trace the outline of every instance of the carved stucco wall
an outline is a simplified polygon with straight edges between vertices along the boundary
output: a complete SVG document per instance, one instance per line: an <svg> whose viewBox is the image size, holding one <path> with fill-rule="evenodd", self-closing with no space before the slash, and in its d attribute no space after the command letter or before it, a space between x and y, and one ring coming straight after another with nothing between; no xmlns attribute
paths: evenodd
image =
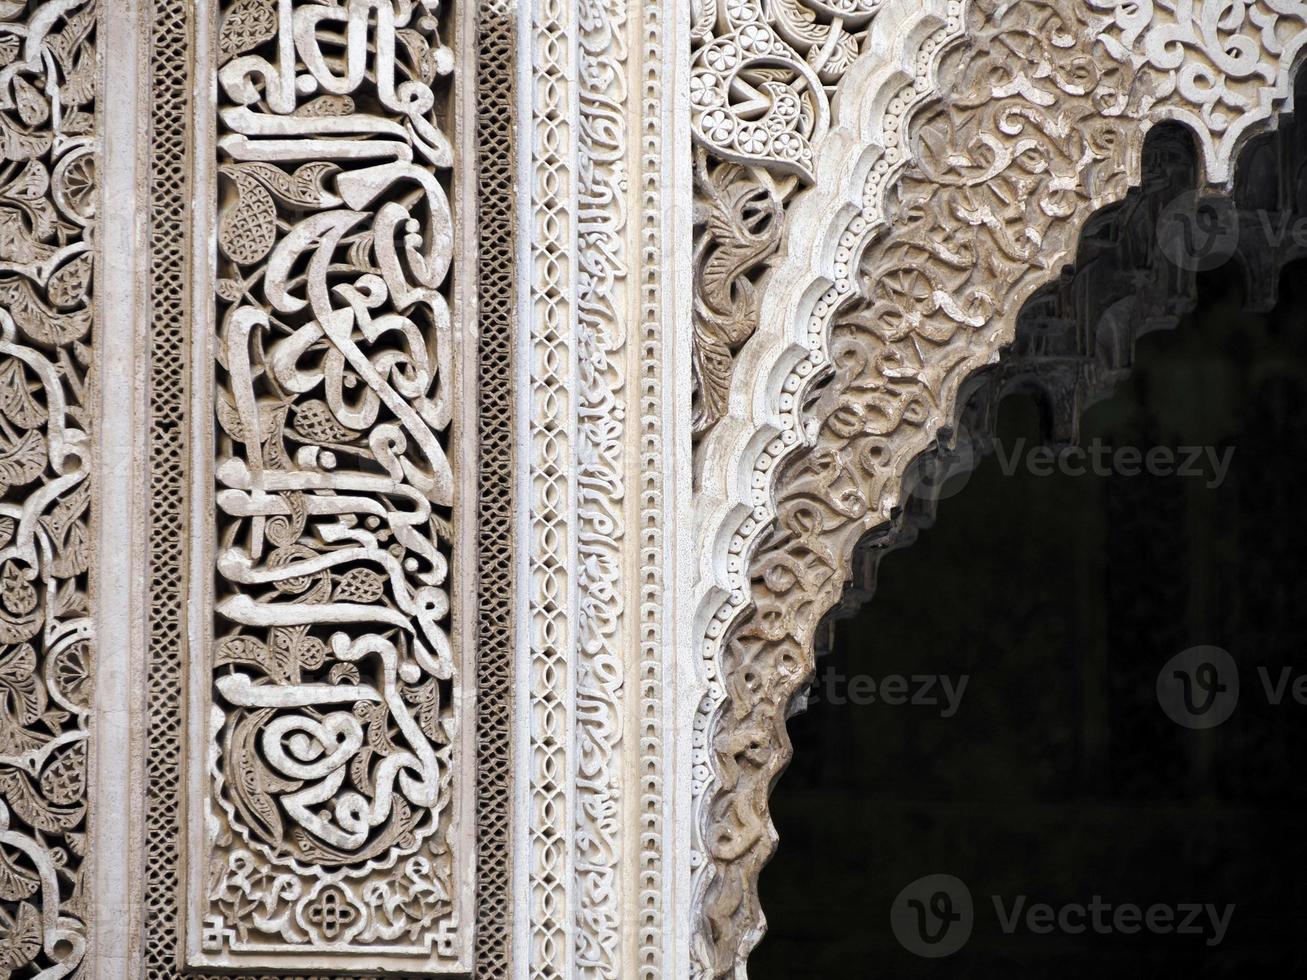
<svg viewBox="0 0 1307 980"><path fill-rule="evenodd" d="M98 391L93 285L96 280L98 27L99 5L92 0L54 0L41 4L0 3L0 810L0 974L56 978L79 971L88 950L93 905L87 868L88 827L87 766L94 680L92 475L96 453Z"/></svg>
<svg viewBox="0 0 1307 980"><path fill-rule="evenodd" d="M511 524L473 516L512 514L512 401L500 375L509 356L511 277L495 273L513 262L509 157L476 171L472 131L510 147L512 24L492 6L474 35L472 6L361 0L322 4L237 0L219 5L162 4L139 14L150 27L152 244L150 367L149 606L141 685L149 707L142 844L149 875L130 878L150 911L134 944L145 976L175 976L182 962L251 972L328 970L337 975L382 969L492 972L508 958L508 705L513 648L500 611L512 587ZM482 215L497 237L478 250L474 183L498 190ZM209 698L230 717L205 714ZM491 82L477 94L477 70Z"/></svg>
<svg viewBox="0 0 1307 980"><path fill-rule="evenodd" d="M476 976L668 976L737 974L762 928L755 877L774 844L765 799L786 755L784 719L810 668L815 629L844 587L855 542L894 517L908 467L955 423L959 390L1010 338L1021 302L1061 267L1089 215L1126 192L1148 126L1177 118L1202 140L1207 180L1226 183L1239 144L1283 109L1307 13L1301 5L876 2L687 3L242 0L125 2L107 26L93 0L0 4L0 482L0 626L0 875L4 968L45 975L176 977L182 961L242 971L471 970ZM97 84L104 72L119 126L108 232L97 229ZM142 273L134 292L92 270L101 233L115 265ZM84 756L92 730L112 737L89 802ZM92 620L116 637L106 672L90 672ZM133 384L97 389L97 364L132 365ZM90 447L126 432L130 462L95 459ZM116 894L90 904L84 864ZM135 506L94 499L97 473ZM91 682L123 701L92 706Z"/></svg>
<svg viewBox="0 0 1307 980"><path fill-rule="evenodd" d="M701 928L694 949L698 975L740 973L764 926L756 890L758 872L775 845L766 798L788 755L784 719L812 670L814 631L844 589L854 547L868 531L892 521L908 467L956 422L959 389L1011 339L1020 305L1073 255L1078 232L1093 212L1121 198L1137 174L1143 135L1161 119L1189 124L1202 146L1207 181L1225 184L1241 143L1285 104L1307 14L1302 5L1226 7L1215 4L1095 5L1033 2L948 8L940 30L902 60L916 65L889 88L857 88L858 65L845 78L842 127L817 150L814 191L795 202L785 224L794 250L775 264L760 301L761 323L778 325L773 336L756 334L740 355L731 418L711 432L700 452L708 500L701 512L701 533L715 544L704 561L702 621L708 689L698 717L695 829L703 859L696 876ZM924 10L921 23L941 22Z"/></svg>

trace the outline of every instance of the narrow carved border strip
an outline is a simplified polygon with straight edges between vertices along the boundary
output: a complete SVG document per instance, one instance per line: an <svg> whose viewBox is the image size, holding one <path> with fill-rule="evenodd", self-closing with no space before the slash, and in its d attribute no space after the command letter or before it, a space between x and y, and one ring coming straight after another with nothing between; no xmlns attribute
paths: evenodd
<svg viewBox="0 0 1307 980"><path fill-rule="evenodd" d="M480 418L479 605L477 631L477 773L478 853L476 977L506 977L510 974L513 914L511 847L514 612L514 450L513 342L516 260L515 250L514 135L513 87L517 36L514 5L506 0L481 0L478 19L477 118L479 227L478 286L480 301Z"/></svg>
<svg viewBox="0 0 1307 980"><path fill-rule="evenodd" d="M189 137L191 5L185 0L155 0L150 41L151 90L149 167L150 195L150 330L149 459L150 463L148 677L146 932L142 952L147 980L167 980L177 975L180 883L179 855L181 774L183 615L185 516L187 368L185 325L188 313L190 164Z"/></svg>
<svg viewBox="0 0 1307 980"><path fill-rule="evenodd" d="M668 572L664 523L668 504L664 491L664 457L668 451L664 421L668 409L664 381L665 290L663 272L666 224L662 215L669 183L664 179L665 151L675 146L675 138L664 139L664 103L672 94L665 91L664 7L660 2L642 5L643 37L640 148L641 203L639 308L640 362L640 524L639 637L639 753L638 757L639 823L637 963L641 980L656 980L663 975L663 895L666 840L663 815L665 803L663 716L666 692L663 676L665 577Z"/></svg>
<svg viewBox="0 0 1307 980"><path fill-rule="evenodd" d="M0 613L0 869L4 975L63 977L83 970L98 915L86 845L92 828L87 790L95 698L96 645L98 509L93 501L102 454L99 392L105 381L97 358L105 325L98 301L97 202L104 158L99 145L101 10L98 0L9 4L2 14L5 68L0 84L3 187L0 287Z"/></svg>
<svg viewBox="0 0 1307 980"><path fill-rule="evenodd" d="M626 0L580 0L578 7L578 152L583 163L578 172L576 239L577 434L572 463L577 496L576 568L577 590L575 751L573 759L576 799L573 830L576 876L575 971L598 978L619 977L624 798L620 755L624 740L627 668L622 640L628 609L624 562L626 531L626 423L628 332L628 156L632 143L620 120L628 111L628 21Z"/></svg>
<svg viewBox="0 0 1307 980"><path fill-rule="evenodd" d="M576 234L578 139L576 78L577 30L574 0L535 0L530 9L530 46L523 97L529 107L533 148L527 180L530 246L525 260L530 289L525 309L523 385L529 413L521 438L531 460L526 476L525 580L518 585L526 590L522 676L526 686L516 718L524 728L527 756L520 765L527 825L522 829L528 920L525 930L525 971L533 980L569 976L573 961L574 791L572 752L575 705L574 623L577 490L574 481L576 433Z"/></svg>

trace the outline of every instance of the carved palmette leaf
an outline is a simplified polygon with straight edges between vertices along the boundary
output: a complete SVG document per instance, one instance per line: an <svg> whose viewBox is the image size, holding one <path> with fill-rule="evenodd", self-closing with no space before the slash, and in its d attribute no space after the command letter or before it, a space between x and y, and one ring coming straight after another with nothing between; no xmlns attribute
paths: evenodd
<svg viewBox="0 0 1307 980"><path fill-rule="evenodd" d="M276 241L276 210L272 197L262 185L245 172L247 165L223 168L222 172L236 184L235 199L222 208L219 224L218 242L223 254L239 265L248 265L261 261L268 253Z"/></svg>
<svg viewBox="0 0 1307 980"><path fill-rule="evenodd" d="M0 67L10 64L18 53L20 45L17 37L13 35L6 35L0 38ZM4 12L6 4L10 3L10 0L0 0L0 20L4 19ZM17 5L19 9L25 9L25 0L18 0Z"/></svg>
<svg viewBox="0 0 1307 980"><path fill-rule="evenodd" d="M350 779L354 786L361 792L369 795L373 793L373 785L370 772L371 763L376 753L371 747L366 745L360 747L350 762Z"/></svg>
<svg viewBox="0 0 1307 980"><path fill-rule="evenodd" d="M270 0L238 0L227 10L220 27L218 44L221 63L254 48L275 36L277 31L277 14L275 4Z"/></svg>
<svg viewBox="0 0 1307 980"><path fill-rule="evenodd" d="M63 265L52 274L47 284L47 294L56 307L66 309L81 305L86 301L86 297L93 275L91 254L87 252L80 255Z"/></svg>
<svg viewBox="0 0 1307 980"><path fill-rule="evenodd" d="M433 84L439 75L447 74L453 67L452 53L442 48L433 48L421 33L408 29L396 31L396 37L408 52L417 71L418 78L427 85Z"/></svg>
<svg viewBox="0 0 1307 980"><path fill-rule="evenodd" d="M17 612L9 608L8 603L17 598L25 605L27 596L25 592L7 589L7 582L2 582L0 590L0 643L13 644L25 642L35 637L43 621L42 611L33 602L33 608L23 612ZM11 591L18 593L11 596Z"/></svg>
<svg viewBox="0 0 1307 980"><path fill-rule="evenodd" d="M274 673L275 669L265 644L253 637L242 635L222 637L216 644L214 654L214 662L217 667L232 665L254 666L266 673Z"/></svg>
<svg viewBox="0 0 1307 980"><path fill-rule="evenodd" d="M296 406L293 427L294 431L313 442L344 443L351 442L359 438L360 433L340 424L324 401L312 398Z"/></svg>
<svg viewBox="0 0 1307 980"><path fill-rule="evenodd" d="M386 756L393 755L396 751L396 747L390 738L387 726L390 716L387 707L383 704L357 704L355 708L355 714L365 726L367 743L377 755Z"/></svg>
<svg viewBox="0 0 1307 980"><path fill-rule="evenodd" d="M322 208L328 204L323 189L324 182L329 176L338 172L340 168L334 164L318 161L305 163L290 174L271 164L254 161L239 164L240 179L250 178L256 181L283 203L293 207L310 208Z"/></svg>
<svg viewBox="0 0 1307 980"><path fill-rule="evenodd" d="M17 207L0 207L0 259L19 264L32 264L44 261L54 254L55 247L39 240L29 228L24 218L24 212Z"/></svg>
<svg viewBox="0 0 1307 980"><path fill-rule="evenodd" d="M33 233L39 238L47 238L54 230L56 220L53 207L48 198L50 183L48 171L42 161L32 160L0 191L0 195L18 204L27 210L33 224Z"/></svg>
<svg viewBox="0 0 1307 980"><path fill-rule="evenodd" d="M354 568L343 574L335 587L333 601L366 604L374 603L382 597L386 580L384 576L367 568Z"/></svg>
<svg viewBox="0 0 1307 980"><path fill-rule="evenodd" d="M310 635L308 626L279 627L272 630L270 637L270 650L280 683L299 683L303 670L315 670L321 667L325 661L326 649L322 641Z"/></svg>
<svg viewBox="0 0 1307 980"><path fill-rule="evenodd" d="M96 21L97 9L96 4L88 4L69 17L63 29L48 38L47 44L65 76L72 73L75 54L86 45L84 43Z"/></svg>
<svg viewBox="0 0 1307 980"><path fill-rule="evenodd" d="M21 362L15 358L6 358L0 364L0 411L9 422L22 430L31 430L43 425L47 418L47 411L33 397L28 385L26 373Z"/></svg>
<svg viewBox="0 0 1307 980"><path fill-rule="evenodd" d="M79 136L91 133L94 129L94 117L91 113L78 109L71 109L64 118L61 127L64 136Z"/></svg>
<svg viewBox="0 0 1307 980"><path fill-rule="evenodd" d="M74 521L68 527L63 539L62 545L48 569L53 578L68 579L82 574L89 569L89 549L87 541L87 529L82 521Z"/></svg>
<svg viewBox="0 0 1307 980"><path fill-rule="evenodd" d="M0 436L0 494L7 493L10 487L23 486L33 481L44 471L47 457L47 445L40 431L33 430L28 432L15 443L9 444Z"/></svg>
<svg viewBox="0 0 1307 980"><path fill-rule="evenodd" d="M45 688L34 675L37 660L35 651L29 643L23 643L11 649L0 658L0 691L4 696L3 700L19 725L29 725L38 720L47 705Z"/></svg>
<svg viewBox="0 0 1307 980"><path fill-rule="evenodd" d="M230 397L224 392L219 391L215 404L216 416L221 428L236 442L243 443L245 438L242 420Z"/></svg>
<svg viewBox="0 0 1307 980"><path fill-rule="evenodd" d="M78 741L57 754L41 775L41 790L45 798L56 804L66 806L74 804L85 796L85 742Z"/></svg>
<svg viewBox="0 0 1307 980"><path fill-rule="evenodd" d="M53 737L21 726L0 711L0 755L17 756L36 751L51 741Z"/></svg>
<svg viewBox="0 0 1307 980"><path fill-rule="evenodd" d="M41 949L41 937L40 916L34 906L27 902L20 902L16 915L11 917L7 911L0 909L0 969L11 971L32 962Z"/></svg>
<svg viewBox="0 0 1307 980"><path fill-rule="evenodd" d="M284 822L272 793L292 792L300 787L300 782L290 782L274 776L258 758L257 738L274 711L265 709L239 715L223 756L224 777L235 802L250 825L251 833L278 849L284 840Z"/></svg>
<svg viewBox="0 0 1307 980"><path fill-rule="evenodd" d="M14 160L19 161L30 160L41 156L48 152L52 143L52 134L47 130L28 133L19 130L4 113L0 113L0 160Z"/></svg>
<svg viewBox="0 0 1307 980"><path fill-rule="evenodd" d="M44 96L20 75L15 75L12 80L15 103L20 117L24 123L30 127L36 127L45 123L49 117L49 107Z"/></svg>
<svg viewBox="0 0 1307 980"><path fill-rule="evenodd" d="M51 513L41 518L41 522L56 545L56 555L50 566L50 574L56 578L66 579L82 574L88 567L87 531L82 518L90 502L90 483L83 483L76 491L59 500Z"/></svg>
<svg viewBox="0 0 1307 980"><path fill-rule="evenodd" d="M241 781L233 784L233 790L243 806L245 818L251 822L250 831L265 841L275 849L280 848L284 840L284 823L274 798L263 791L253 771L239 774L245 778Z"/></svg>
<svg viewBox="0 0 1307 980"><path fill-rule="evenodd" d="M438 681L433 679L417 687L404 692L404 700L417 707L417 719L420 727L426 736L435 744L446 744L448 740L440 719L441 699Z"/></svg>
<svg viewBox="0 0 1307 980"><path fill-rule="evenodd" d="M89 331L92 321L91 310L84 308L65 313L52 310L34 293L30 284L25 280L11 280L0 284L0 305L7 309L22 332L34 342L47 346L62 346L83 338ZM5 241L4 213L10 209L0 208L0 248Z"/></svg>
<svg viewBox="0 0 1307 980"><path fill-rule="evenodd" d="M231 398L227 393L219 391L215 404L216 415L220 427L234 440L241 443L247 442L242 420ZM262 401L257 405L260 434L272 433L275 438L284 417L284 407L278 403Z"/></svg>
<svg viewBox="0 0 1307 980"><path fill-rule="evenodd" d="M78 52L74 69L69 74L59 90L60 99L63 105L67 107L80 105L88 102L95 96L96 82L96 56L94 46L88 44L81 47ZM65 118L63 131L67 132L67 118Z"/></svg>
<svg viewBox="0 0 1307 980"><path fill-rule="evenodd" d="M0 901L12 902L27 898L34 894L40 882L36 874L21 867L12 860L4 848L0 848Z"/></svg>
<svg viewBox="0 0 1307 980"><path fill-rule="evenodd" d="M0 768L0 788L14 813L36 830L52 834L60 834L77 826L85 814L85 804L80 804L67 808L61 808L40 796L21 771L9 768Z"/></svg>
<svg viewBox="0 0 1307 980"><path fill-rule="evenodd" d="M76 581L67 581L56 592L54 615L59 618L87 615L86 595L78 588Z"/></svg>
<svg viewBox="0 0 1307 980"><path fill-rule="evenodd" d="M339 684L343 683L356 684L360 683L360 674L355 664L341 662L333 665L328 674L329 682L333 684Z"/></svg>

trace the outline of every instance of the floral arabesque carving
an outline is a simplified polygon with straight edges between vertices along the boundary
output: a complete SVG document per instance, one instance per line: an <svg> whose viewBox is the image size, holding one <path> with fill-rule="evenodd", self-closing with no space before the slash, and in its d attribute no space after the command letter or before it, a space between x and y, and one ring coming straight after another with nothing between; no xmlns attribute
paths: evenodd
<svg viewBox="0 0 1307 980"><path fill-rule="evenodd" d="M0 975L62 978L77 971L86 954L90 904L85 885L87 846L86 762L91 713L93 634L89 597L91 467L96 379L92 374L94 233L97 204L95 110L98 70L95 42L98 6L94 0L50 0L42 4L0 2Z"/></svg>
<svg viewBox="0 0 1307 980"><path fill-rule="evenodd" d="M1158 70L1113 44L1101 15L1078 4L1032 2L973 8L965 45L949 54L938 72L948 88L911 122L912 167L885 203L889 233L854 252L859 272L857 302L819 300L808 332L821 343L783 382L784 402L796 417L784 436L768 443L755 468L755 486L776 487L774 501L749 512L731 552L747 558L748 601L731 602L713 622L734 620L718 664L722 690L705 697L700 714L707 775L697 817L704 859L698 873L701 929L694 952L699 975L735 975L764 928L756 891L757 875L776 842L767 814L767 796L788 755L784 720L811 673L814 630L841 594L856 541L894 517L908 467L956 422L958 391L1010 341L1020 303L1061 268L1089 214L1124 195L1146 127L1160 118L1203 119L1178 86L1168 91ZM1244 120L1222 120L1227 130L1246 136L1285 92L1286 57L1299 47L1286 19L1263 56L1276 83L1259 87ZM808 295L819 280L776 275L789 296ZM873 199L856 219L874 234ZM1209 179L1222 179L1219 157L1206 160ZM824 378L809 394L804 376ZM820 202L831 214L845 202ZM710 634L706 652L722 649Z"/></svg>
<svg viewBox="0 0 1307 980"><path fill-rule="evenodd" d="M452 704L461 663L450 640L451 568L456 560L458 495L448 447L459 392L448 290L454 232L447 187L454 152L441 125L454 61L439 0L368 0L278 5L240 0L225 7L218 34L219 183L216 368L216 590L210 660L213 688L208 729L210 788L201 958L204 965L276 965L285 953L367 954L422 968L459 960L452 804L460 723Z"/></svg>
<svg viewBox="0 0 1307 980"><path fill-rule="evenodd" d="M726 412L735 354L758 327L758 274L781 244L784 210L780 199L749 168L733 163L711 160L701 148L695 155L695 200L697 233L695 238L693 315L694 341L692 369L695 381L694 430L700 434L710 429Z"/></svg>
<svg viewBox="0 0 1307 980"><path fill-rule="evenodd" d="M1105 15L1107 22L1099 27L1099 40L1115 60L1128 61L1149 78L1154 101L1148 113L1151 120L1172 119L1186 123L1200 141L1211 181L1227 184L1232 179L1234 154L1246 133L1267 122L1274 123L1274 112L1288 100L1299 49L1307 42L1307 3L1266 0L1145 0L1142 4L1117 0L1088 0L1091 10Z"/></svg>
<svg viewBox="0 0 1307 980"><path fill-rule="evenodd" d="M753 0L706 0L695 9L690 87L691 126L696 148L695 184L696 236L694 331L695 435L702 436L724 415L737 351L758 327L757 284L780 245L784 207L813 176L814 150L830 129L830 97L836 85L864 49L868 27L884 0L780 0L766 5Z"/></svg>

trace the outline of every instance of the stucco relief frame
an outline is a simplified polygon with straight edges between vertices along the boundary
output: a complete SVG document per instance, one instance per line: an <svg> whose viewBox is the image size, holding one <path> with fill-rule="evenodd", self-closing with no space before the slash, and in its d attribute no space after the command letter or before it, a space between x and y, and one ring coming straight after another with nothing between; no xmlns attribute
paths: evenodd
<svg viewBox="0 0 1307 980"><path fill-rule="evenodd" d="M789 754L784 721L810 676L817 625L840 599L857 543L868 531L893 520L914 463L956 429L960 389L1011 341L1021 304L1073 257L1079 231L1092 214L1122 197L1138 176L1143 137L1160 120L1179 120L1194 132L1211 193L1227 188L1239 147L1287 111L1300 49L1307 38L1307 4L1250 4L1234 16L1218 3L928 2L887 6L871 25L868 48L839 84L830 131L814 149L814 185L789 206L780 257L764 281L758 331L738 354L727 414L700 446L702 496L696 509L701 552L694 603L701 670L693 751L693 975L741 977L764 928L756 877L776 845L766 799ZM950 268L918 291L890 289L909 255ZM1044 205L1030 214L985 194L990 183L1002 182ZM995 262L980 261L979 236L1011 231L1016 247Z"/></svg>
<svg viewBox="0 0 1307 980"><path fill-rule="evenodd" d="M222 258L250 260L242 251L267 252L272 242L259 242L257 221L251 224L243 203L252 199L255 205L271 201L259 185L241 183L246 173L239 163L220 165L225 144L219 133L222 107L214 98L237 83L219 74L224 64L233 66L233 52L219 50L229 38L218 34L219 15L233 9L214 3L200 6L195 13L193 143L196 202L193 234L190 351L190 476L191 535L188 590L188 699L185 732L190 744L187 752L187 965L202 968L354 971L419 970L464 973L471 969L476 901L475 766L475 625L477 620L477 353L474 272L476 237L472 145L473 101L471 38L474 8L471 3L402 5L396 11L410 11L409 20L394 26L407 28L408 37L392 36L382 17L382 9L357 1L337 8L323 8L318 15L349 17L349 41L352 60L356 42L354 41L355 17L364 31L377 33L374 57L380 58L383 45L394 45L394 52L386 57L396 59L403 53L428 60L419 62L434 80L431 84L448 86L447 111L442 113L438 102L434 110L443 117L436 130L427 129L417 115L407 124L413 143L407 151L413 162L341 170L340 195L345 199L344 207L357 210L336 210L340 220L354 224L372 212L377 257L386 285L369 281L366 264L361 266L357 286L368 299L361 300L376 311L376 339L382 342L388 331L423 329L429 352L399 346L400 365L396 375L383 373L368 380L369 389L377 391L382 404L404 406L386 399L396 399L390 378L404 375L421 380L429 372L433 380L420 383L435 391L434 400L414 404L422 416L410 415L402 430L394 424L395 436L379 436L385 426L374 428L368 439L379 460L388 439L399 460L392 461L393 473L401 466L414 488L398 479L396 512L383 511L380 503L365 504L380 476L369 476L348 463L350 448L343 444L360 437L342 429L343 423L321 414L326 403L306 402L303 409L313 409L312 414L296 410L297 426L309 426L297 439L341 445L347 455L342 459L344 482L337 484L331 473L337 464L334 461L310 463L309 469L296 469L308 462L305 451L325 460L330 449L301 449L287 477L273 476L297 484L304 479L315 485L323 480L322 489L329 495L303 498L311 509L314 501L355 500L355 506L377 508L375 516L327 517L335 522L324 529L345 534L339 544L348 544L361 531L354 547L327 553L322 558L357 553L365 556L363 564L345 565L345 576L329 587L327 575L336 580L336 573L329 572L330 564L309 577L329 589L318 601L340 610L346 616L361 615L368 602L377 602L383 577L368 569L382 559L387 539L394 541L389 547L395 566L390 571L390 582L402 591L396 593L400 603L416 604L417 611L407 613L422 623L412 625L414 652L400 646L404 627L398 628L401 639L387 640L378 626L352 639L344 632L334 632L326 655L341 654L330 686L299 683L299 668L293 668L291 687L283 688L282 696L301 697L300 692L358 689L366 699L355 703L354 716L375 696L367 670L377 657L379 666L375 689L390 703L389 715L375 718L376 725L400 726L394 735L366 734L348 714L329 708L319 723L312 715L283 714L258 721L269 712L262 706L271 688L251 687L237 695L236 705L250 704L252 731L266 730L267 725L290 724L283 744L290 746L290 753L281 764L287 773L294 771L305 788L287 799L301 819L328 836L320 839L333 842L323 853L338 862L356 837L372 848L365 834L399 825L405 828L396 843L368 858L356 871L342 864L343 879L331 864L317 868L312 856L268 869L271 882L273 873L280 876L273 892L284 890L286 897L276 899L278 908L289 897L291 904L283 910L290 916L282 927L265 927L266 934L255 933L250 924L224 922L210 893L219 874L215 861L238 862L220 878L227 890L253 887L258 895L257 874L264 874L248 863L259 861L263 850L254 837L234 849L228 844L229 856L219 858L221 843L232 831L219 829L222 811L231 805L218 800L222 783L216 745L221 725L232 725L237 715L227 714L227 722L214 704L216 678L218 687L226 692L228 683L242 679L240 670L229 674L230 667L220 668L222 651L214 627L225 619L230 619L231 610L215 594L213 569L230 563L234 556L244 572L260 573L257 551L254 566L245 566L249 558L234 551L215 520L224 509L220 487L231 486L215 456L223 431L236 431L240 436L267 423L264 406L257 404L254 415L238 407L242 421L233 423L228 393L215 382L215 365L219 364L237 381L234 389L237 406L242 400L241 374L247 378L249 368L237 367L241 355L232 347L231 329L239 334L241 311L229 312L224 333L216 321L214 295L230 296L231 286L216 279ZM312 807L294 803L295 796L317 795L313 788L316 779L324 789L337 780L330 775L304 778L314 765L321 769L325 762L306 765L296 756L293 742L299 731L325 740L336 737L341 747L360 741L384 747L403 768L388 776L387 762L365 778L361 785L375 785L376 801L357 800L367 809L343 814L337 803L336 817L315 816ZM259 129L259 119L250 122L252 132L274 138L270 159L288 159L290 168L300 166L288 185L272 183L262 170L253 170L255 180L269 181L267 189L294 207L306 208L307 222L315 221L309 200L318 195L326 207L343 206L326 188L332 186L328 174L351 159L348 148L368 145L339 142L321 134L351 131L315 128L307 119L299 136L303 149L296 149L290 142L299 130L285 133L281 144L274 139L282 134L275 128ZM423 259L385 258L382 249L387 230L387 208L395 208L393 200L416 201L417 207L427 203L433 209L427 218L429 224L418 225L406 213L400 221L409 220L409 234L422 234L417 248L425 252ZM441 466L447 464L424 445L421 457L431 470L409 460L427 430L424 427L443 413L448 420L446 452L453 483L442 489ZM419 506L424 496L441 509L431 511L453 515L448 518L432 516L428 527L440 526L441 556L448 547L448 571L442 570L445 558L427 553L420 534L423 526L404 523L413 520L402 508ZM388 96L382 82L391 69L381 65L369 69L369 81L375 72L381 101L421 106L419 86L423 83L406 81L387 82L395 90ZM423 290L439 285L440 271L428 276L430 282L404 280L410 274L404 262L425 262L439 271L442 261L448 264L447 307L444 298L421 299ZM432 160L444 160L446 172L450 173L448 201L433 185L415 199L411 185L433 180L425 176L423 153ZM328 401L335 397L339 403L334 411L343 420L351 410L359 411L361 420L378 396L350 397L346 392L332 394L330 366L326 378ZM283 381L299 370L288 361L278 368L275 347L263 352L259 367ZM279 604L264 606L265 600L243 590L226 602L238 602L251 608L255 619L267 617ZM424 704L415 700L420 686L436 690L435 709L441 711L439 721L406 706ZM318 100L327 116L355 111L348 96L323 94ZM388 291L396 308L415 303L417 327L388 311L390 306L378 309L376 297L385 297ZM235 151L227 151L235 160L262 158L245 136L227 136ZM270 555L298 555L292 562L307 560L306 568L318 562L287 537ZM285 1L278 6L276 31L283 45L289 35L291 12L298 9ZM273 615L288 622L313 609L296 602ZM269 25L257 19L242 25L247 36L257 39L268 33ZM443 808L448 815L438 828L421 815L424 798L430 797L431 814L438 815ZM384 117L362 117L352 126L366 133L369 126L393 126ZM236 182L236 192L219 204L220 173ZM413 911L400 911L406 889L426 889L421 898L412 899ZM419 924L417 909L446 909L438 918ZM291 652L305 666L322 655L306 646L302 652ZM359 371L363 378L371 368L365 360L349 362L344 372ZM386 909L387 918L373 923L367 903ZM392 896L385 881L372 881L379 874L395 879L400 892ZM279 631L288 638L307 626L274 626L274 635ZM313 153L340 154L335 163L318 163ZM256 643L259 630L238 640L243 650ZM412 586L395 579L402 569L415 576ZM374 615L391 615L397 625L401 620L379 604ZM284 311L302 302L284 299L278 308ZM332 280L342 297L353 287ZM331 230L311 232L334 244ZM432 302L430 320L423 321L423 304ZM293 504L305 490L293 491L284 499ZM448 750L441 751L435 737L448 738ZM386 153L356 154L355 159L379 156L384 162ZM355 352L357 358L397 355ZM307 293L311 295L314 272L309 266ZM313 838L300 838L300 846L322 846L313 842ZM352 938L366 921L367 928L356 943ZM258 319L258 307L241 307L251 312L247 316ZM333 506L322 514L350 514ZM379 808L389 795L394 801L384 811ZM232 228L220 227L222 221L242 222ZM372 830L351 831L350 827L366 824ZM433 485L425 488L420 481L431 475ZM427 48L419 27L427 32L431 47ZM435 604L441 603L449 610L447 619ZM375 143L383 151L398 144ZM254 623L239 611L237 621ZM299 385L319 376L311 371ZM274 80L265 79L269 91L275 91ZM264 281L272 283L273 271L264 273ZM436 873L441 861L447 862L447 870ZM359 182L349 187L343 181L348 177ZM354 345L344 334L345 351ZM417 664L404 666L409 657L416 657ZM358 532L350 531L348 526L359 521ZM323 220L334 221L331 213L322 213ZM333 719L340 719L338 729L330 728ZM328 254L319 247L318 262ZM448 693L437 686L448 681ZM289 598L305 590L295 587ZM223 752L231 752L230 736ZM246 167L267 167L267 164L246 164ZM287 243L292 257L296 243ZM442 316L449 317L445 327L440 326ZM325 471L321 476L312 475L319 467ZM407 53L400 50L400 41L408 46ZM295 897L302 890L304 896L295 904ZM258 549L258 530L252 539ZM321 920L309 921L317 911ZM323 24L330 37L331 23ZM423 358L434 358L429 368ZM402 387L407 378L393 382ZM326 79L327 66L319 68ZM442 222L451 221L449 228L441 227ZM314 302L315 314L322 299ZM273 907L267 907L265 914L272 915ZM422 572L434 562L434 570ZM434 619L427 625L423 615ZM250 930L251 938L245 939L245 930ZM368 204L376 194L377 204ZM224 32L231 22L224 20ZM343 33L346 21L339 21Z"/></svg>

